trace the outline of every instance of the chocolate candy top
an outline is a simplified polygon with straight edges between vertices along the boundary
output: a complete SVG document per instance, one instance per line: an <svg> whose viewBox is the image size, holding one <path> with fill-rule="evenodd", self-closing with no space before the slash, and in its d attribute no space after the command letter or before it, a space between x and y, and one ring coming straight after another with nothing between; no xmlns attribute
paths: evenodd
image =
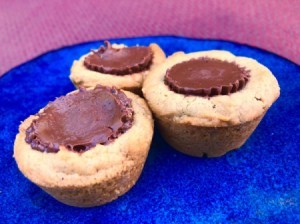
<svg viewBox="0 0 300 224"><path fill-rule="evenodd" d="M249 71L233 62L229 62L211 58L203 57L204 58L192 59L175 65L167 70L165 77L165 84L169 86L169 88L175 92L188 95L209 96L221 95L225 95L236 92L244 87L249 79Z"/></svg>
<svg viewBox="0 0 300 224"><path fill-rule="evenodd" d="M129 47L119 48L121 49L113 48L108 41L105 41L105 46L101 46L100 48L89 55L84 59L84 64L88 69L96 71L107 74L121 75L125 75L140 72L146 70L150 67L152 60L152 52L150 48L141 46Z"/></svg>
<svg viewBox="0 0 300 224"><path fill-rule="evenodd" d="M78 152L83 152L93 147L97 144L108 144L131 127L133 120L133 110L131 106L131 100L127 98L125 94L118 89L106 87L98 86L92 90L80 89L79 92L57 98L54 102L49 103L42 112L37 114L38 118L34 120L30 126L26 131L26 142L30 144L33 149L45 152L58 152L61 145L70 150Z"/></svg>

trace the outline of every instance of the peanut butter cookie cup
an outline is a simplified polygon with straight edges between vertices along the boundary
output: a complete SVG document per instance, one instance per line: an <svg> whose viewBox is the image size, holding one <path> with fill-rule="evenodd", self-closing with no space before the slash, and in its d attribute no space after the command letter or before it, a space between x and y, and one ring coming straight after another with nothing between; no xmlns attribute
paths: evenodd
<svg viewBox="0 0 300 224"><path fill-rule="evenodd" d="M74 61L71 71L70 80L78 87L94 87L98 84L109 86L114 86L118 88L131 91L135 93L141 94L141 89L144 79L148 74L152 70L165 60L165 55L161 48L156 44L150 44L148 47L144 46L140 46L128 47L122 44L110 44L108 41L104 41L105 46L101 46L98 50L93 51L87 55L83 55L78 61Z"/></svg>
<svg viewBox="0 0 300 224"><path fill-rule="evenodd" d="M151 113L143 99L133 93L109 87L99 86L89 89L82 88L67 95L58 98L42 109L35 115L29 117L19 126L19 133L16 137L14 147L14 156L21 172L30 180L58 200L71 206L86 207L101 205L111 201L128 191L138 180L145 162L153 135L153 122Z"/></svg>
<svg viewBox="0 0 300 224"><path fill-rule="evenodd" d="M150 73L144 82L143 91L144 95L157 120L161 133L168 143L176 149L186 154L200 157L204 155L211 157L220 156L231 150L241 147L255 129L267 111L280 95L280 89L277 81L270 70L253 59L236 56L226 51L205 51L187 54L180 52L173 54L161 65Z"/></svg>

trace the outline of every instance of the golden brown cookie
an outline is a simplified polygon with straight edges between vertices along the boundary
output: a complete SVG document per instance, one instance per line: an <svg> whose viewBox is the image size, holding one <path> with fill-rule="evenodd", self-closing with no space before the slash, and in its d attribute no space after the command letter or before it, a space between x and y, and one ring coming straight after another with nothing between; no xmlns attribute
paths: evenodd
<svg viewBox="0 0 300 224"><path fill-rule="evenodd" d="M162 49L156 44L150 44L149 47L141 47L145 49L148 48L151 53L151 58L143 55L138 51L140 47L128 47L122 44L115 44L111 45L106 41L106 46L99 49L98 50L82 56L79 60L74 61L71 70L70 79L76 87L94 87L99 84L107 86L113 86L136 93L141 94L142 83L147 75L160 64L165 61L165 55ZM130 58L133 54L136 58L132 60L126 60L126 58ZM96 64L97 55L101 63ZM119 68L119 66L123 66L124 68Z"/></svg>
<svg viewBox="0 0 300 224"><path fill-rule="evenodd" d="M158 122L159 127L162 134L168 143L178 150L189 155L196 156L201 156L206 155L211 157L220 156L231 150L239 148L249 137L272 104L279 96L280 90L276 79L272 74L269 69L254 60L249 58L236 56L226 51L206 51L186 54L182 52L175 53L171 56L161 65L151 72L144 82L143 91L145 97ZM230 71L227 80L219 79L226 70ZM214 63L221 64L220 68ZM213 80L213 84L207 81ZM230 80L233 76L235 79ZM221 81L218 85L218 80ZM241 76L234 76L238 74Z"/></svg>
<svg viewBox="0 0 300 224"><path fill-rule="evenodd" d="M99 98L95 94L89 95L81 91L91 92L96 90L91 88L87 90L78 90L68 94L68 98L62 96L49 104L37 114L29 117L19 126L19 133L16 137L14 147L14 156L20 170L26 177L45 191L61 202L72 206L87 207L102 205L115 199L128 191L137 181L143 168L149 149L153 134L153 122L151 113L143 99L133 93L109 88L109 92ZM77 95L82 94L81 98L75 102L71 97L78 99ZM115 101L111 94L122 100ZM55 131L61 122L60 130ZM102 112L97 113L98 106ZM95 87L99 89L108 87ZM96 124L99 120L101 125ZM106 120L101 120L104 116ZM61 114L62 118L57 115Z"/></svg>

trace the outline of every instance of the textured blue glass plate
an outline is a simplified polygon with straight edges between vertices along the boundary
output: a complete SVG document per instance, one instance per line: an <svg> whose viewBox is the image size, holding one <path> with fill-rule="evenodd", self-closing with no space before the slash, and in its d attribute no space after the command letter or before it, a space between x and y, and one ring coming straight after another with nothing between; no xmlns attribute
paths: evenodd
<svg viewBox="0 0 300 224"><path fill-rule="evenodd" d="M269 68L278 79L281 89L281 95L278 101L274 104L253 134L243 147L220 158L211 159L189 157L174 150L164 141L156 130L151 149L142 174L135 186L126 194L109 204L95 208L83 209L67 206L58 202L26 179L19 171L13 157L13 144L20 122L43 107L50 101L75 89L68 77L73 60L99 46L102 42L86 43L49 52L10 71L0 79L0 130L0 143L1 147L0 162L1 171L0 178L0 223L146 223L180 223L184 222L205 223L300 223L300 118L299 114L300 104L300 66L278 56L262 50L234 43L223 41L190 39L174 37L146 37L144 38L118 39L111 41L130 45L147 45L152 42L158 43L165 51L168 56L176 51L188 52L213 49L221 49L228 50L237 55L252 57Z"/></svg>

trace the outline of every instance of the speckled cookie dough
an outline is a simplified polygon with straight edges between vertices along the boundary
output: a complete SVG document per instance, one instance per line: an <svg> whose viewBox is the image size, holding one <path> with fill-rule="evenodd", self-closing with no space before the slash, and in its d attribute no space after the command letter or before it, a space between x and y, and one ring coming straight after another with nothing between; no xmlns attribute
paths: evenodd
<svg viewBox="0 0 300 224"><path fill-rule="evenodd" d="M215 50L185 54L182 52L178 52L169 57L163 64L155 69L151 73L146 79L143 86L143 92L145 97L157 120L163 135L170 144L175 148L190 155L201 156L205 154L209 156L219 156L224 154L228 151L240 147L250 135L271 105L279 96L280 90L277 81L268 68L249 58L236 56L226 51L217 51ZM171 90L164 82L165 75L168 69L176 64L193 59L201 58L206 57L235 63L249 70L250 78L244 88L234 93L227 95L220 95L209 97L205 97L182 94L177 93ZM226 134L226 144L222 139ZM234 129L231 134L227 131ZM242 129L248 129L245 131L238 131Z"/></svg>

